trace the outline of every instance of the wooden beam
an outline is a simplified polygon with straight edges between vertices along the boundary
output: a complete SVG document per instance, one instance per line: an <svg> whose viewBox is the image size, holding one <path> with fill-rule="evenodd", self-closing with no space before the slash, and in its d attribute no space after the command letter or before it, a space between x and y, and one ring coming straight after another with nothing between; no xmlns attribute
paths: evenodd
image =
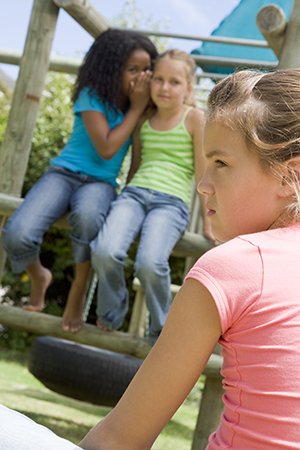
<svg viewBox="0 0 300 450"><path fill-rule="evenodd" d="M131 355L143 359L147 356L152 347L151 343L147 339L133 336L128 333L117 331L103 331L97 328L97 326L89 324L84 324L81 330L75 333L67 332L62 329L62 318L48 314L30 311L20 308L0 303L0 323L5 326L22 330L41 335L47 335L80 343L81 344L97 347L123 354ZM204 373L211 377L221 379L220 372L223 359L221 356L212 354Z"/></svg>
<svg viewBox="0 0 300 450"><path fill-rule="evenodd" d="M285 32L287 27L287 20L285 14L283 10L280 6L274 4L270 4L260 9L256 17L256 23L260 31L279 60L279 58L282 47L284 39Z"/></svg>
<svg viewBox="0 0 300 450"><path fill-rule="evenodd" d="M152 346L146 339L134 336L118 331L106 332L99 329L94 325L84 324L81 330L75 333L67 332L62 329L62 318L48 314L29 311L24 309L3 304L0 304L0 323L8 327L24 330L41 335L46 335L69 340L83 344L114 351L118 353L131 355L141 358L145 358L149 352Z"/></svg>
<svg viewBox="0 0 300 450"><path fill-rule="evenodd" d="M185 232L182 238L178 242L175 246L172 255L179 257L186 257L188 256L199 257L208 250L214 246L211 241L205 238L200 234L189 232ZM0 193L0 216L7 217L11 216L17 208L23 201L23 199L19 197L6 194ZM53 225L59 228L69 229L71 228L68 219L68 212L59 219Z"/></svg>
<svg viewBox="0 0 300 450"><path fill-rule="evenodd" d="M10 195L6 194L0 192L0 216L10 217L21 204L24 200L24 199L17 196ZM54 226L56 226L59 228L71 229L68 219L68 213L65 213L59 220L54 223Z"/></svg>
<svg viewBox="0 0 300 450"><path fill-rule="evenodd" d="M288 23L279 59L278 69L296 68L300 68L300 54L299 50L300 34L300 0L294 0Z"/></svg>
<svg viewBox="0 0 300 450"><path fill-rule="evenodd" d="M109 27L109 21L103 17L93 5L87 0L52 0L58 7L61 7L70 15L90 34L95 38L97 37Z"/></svg>

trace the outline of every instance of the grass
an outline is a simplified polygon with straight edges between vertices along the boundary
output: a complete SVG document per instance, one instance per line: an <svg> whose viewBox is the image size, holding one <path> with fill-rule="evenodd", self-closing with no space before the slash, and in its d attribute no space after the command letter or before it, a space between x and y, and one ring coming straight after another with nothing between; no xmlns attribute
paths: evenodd
<svg viewBox="0 0 300 450"><path fill-rule="evenodd" d="M54 393L45 387L28 371L26 355L11 351L0 349L0 403L24 414L39 423L49 428L58 435L77 444L90 429L109 412L110 408L94 405L76 400ZM190 450L200 401L202 382L200 381L195 387L188 398L180 408L158 438L153 447L154 450Z"/></svg>

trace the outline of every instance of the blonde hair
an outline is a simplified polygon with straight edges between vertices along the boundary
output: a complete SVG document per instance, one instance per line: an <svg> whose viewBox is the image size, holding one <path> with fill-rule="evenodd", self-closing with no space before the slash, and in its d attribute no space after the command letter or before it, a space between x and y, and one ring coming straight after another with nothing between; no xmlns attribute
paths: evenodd
<svg viewBox="0 0 300 450"><path fill-rule="evenodd" d="M295 173L290 173L288 177L283 172L283 163L294 157L300 156L300 69L288 69L269 73L246 71L237 72L229 76L217 84L211 92L208 99L207 120L220 120L227 125L242 132L250 149L256 151L264 168L276 176L284 179L294 190L294 196L289 208L289 220L300 221L300 202L299 181Z"/></svg>
<svg viewBox="0 0 300 450"><path fill-rule="evenodd" d="M193 58L193 57L184 51L177 49L172 49L166 51L158 56L154 64L154 71L158 62L162 60L167 58L175 60L180 61L184 64L186 70L187 81L189 85L194 84L195 80L195 73L197 67ZM184 102L185 104L196 107L196 102L192 91Z"/></svg>

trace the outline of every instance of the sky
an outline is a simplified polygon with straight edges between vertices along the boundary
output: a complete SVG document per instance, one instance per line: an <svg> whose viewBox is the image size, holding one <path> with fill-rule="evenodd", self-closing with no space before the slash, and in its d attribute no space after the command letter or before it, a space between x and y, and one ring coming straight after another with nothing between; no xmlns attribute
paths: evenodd
<svg viewBox="0 0 300 450"><path fill-rule="evenodd" d="M136 8L143 14L139 24L141 29L149 28L147 24L147 18L151 17L151 23L159 23L159 31L196 36L209 36L213 30L217 28L222 20L239 4L241 0L128 0L134 3ZM0 48L23 51L32 7L34 0L0 0L1 25L0 30ZM82 58L93 42L93 38L84 30L61 8L59 15L52 47L52 54L61 56ZM126 0L89 0L93 5L107 20L111 21L120 14L126 3ZM192 41L173 39L170 43L171 47L177 47L189 52L201 45L201 41ZM16 80L18 73L18 66L0 64L0 68L9 76Z"/></svg>

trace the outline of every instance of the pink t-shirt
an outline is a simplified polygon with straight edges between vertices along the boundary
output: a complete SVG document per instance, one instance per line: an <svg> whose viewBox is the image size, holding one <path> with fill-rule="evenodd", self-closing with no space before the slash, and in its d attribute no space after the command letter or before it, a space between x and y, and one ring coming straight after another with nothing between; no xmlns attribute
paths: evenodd
<svg viewBox="0 0 300 450"><path fill-rule="evenodd" d="M196 279L206 287L214 299L219 313L222 329L222 335L219 341L224 359L222 370L224 387L226 391L223 397L225 407L218 430L210 436L208 450L255 450L267 450L300 449L300 224L289 227L238 237L211 250L202 256L186 277Z"/></svg>

